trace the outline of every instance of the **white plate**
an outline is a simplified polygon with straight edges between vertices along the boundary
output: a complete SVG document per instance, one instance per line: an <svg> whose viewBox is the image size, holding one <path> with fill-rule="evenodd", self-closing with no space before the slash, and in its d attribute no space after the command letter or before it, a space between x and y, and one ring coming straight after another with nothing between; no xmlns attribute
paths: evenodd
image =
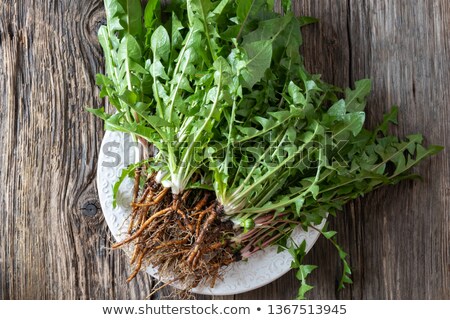
<svg viewBox="0 0 450 320"><path fill-rule="evenodd" d="M113 186L120 175L123 168L134 161L137 145L131 140L130 136L122 133L107 131L103 140L98 162L97 181L100 203L107 223L116 241L122 241L126 236L127 224L126 220L131 209L129 204L132 196L133 183L132 179L127 179L120 187L117 201L118 205L114 209L112 204L113 200L112 192ZM192 290L192 292L209 295L229 295L243 293L263 286L277 279L289 271L292 259L288 252L277 253L276 247L269 247L263 251L259 252L246 261L237 262L226 268L222 281L217 281L214 288L200 286ZM307 232L300 229L294 231L293 239L297 244L305 240L307 245L306 251L310 250L320 235L316 230L311 229ZM149 266L147 272L158 279L157 270ZM322 228L325 221L317 228Z"/></svg>

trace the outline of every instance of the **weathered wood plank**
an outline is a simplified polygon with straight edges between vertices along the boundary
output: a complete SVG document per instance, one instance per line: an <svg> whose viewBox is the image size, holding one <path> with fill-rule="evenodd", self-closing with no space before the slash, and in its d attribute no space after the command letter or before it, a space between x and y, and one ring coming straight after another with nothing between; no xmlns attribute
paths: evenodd
<svg viewBox="0 0 450 320"><path fill-rule="evenodd" d="M92 216L83 207L90 203L96 203L97 195L95 182L97 151L103 134L100 123L83 110L83 106L100 104L94 82L94 76L101 66L101 52L96 39L96 31L103 18L102 1L0 1L1 67L1 143L3 147L1 155L1 192L0 299L92 299L143 298L142 292L149 292L151 285L149 277L144 274L128 286L124 281L129 270L125 256L118 252L109 252L110 237L100 210Z"/></svg>
<svg viewBox="0 0 450 320"><path fill-rule="evenodd" d="M144 299L152 289L151 279L143 273L129 285L125 283L129 270L127 259L120 251L109 251L111 237L98 206L95 182L97 153L103 133L101 123L83 110L86 105L101 105L93 77L102 67L102 55L95 33L104 20L102 1L68 1L0 0L0 142L3 147L0 157L0 216L0 299ZM447 106L450 57L450 4L444 0L346 0L299 0L294 2L296 13L320 17L320 23L304 29L304 48L305 62L311 72L323 74L324 80L345 87L361 77L374 78L374 89L368 109L368 121L372 127L392 104L400 104L400 126L394 131L401 135L423 131L428 141L447 146L445 152L421 165L416 171L424 175L424 182L407 182L378 191L348 206L332 225L339 231L339 239L350 253L355 285L336 294L335 281L339 275L338 258L332 247L321 238L306 261L321 266L310 279L316 288L309 297L317 299L450 298L450 270L449 251L450 215L449 111ZM294 297L298 286L292 272L268 286L242 295L214 298L239 299L288 299ZM166 289L159 297L171 293Z"/></svg>
<svg viewBox="0 0 450 320"><path fill-rule="evenodd" d="M450 284L449 235L450 231L449 182L449 105L450 93L448 89L450 56L450 7L448 1L395 1L391 0L377 1L373 0L359 1L351 1L350 22L352 61L352 80L367 76L374 80L374 89L368 110L368 119L371 126L381 120L381 114L395 104L400 105L399 126L393 131L402 136L422 131L427 141L446 146L444 152L420 165L415 171L425 177L423 182L404 182L397 186L380 190L357 202L347 213L356 228L351 232L356 235L351 250L353 260L357 266L355 278L357 285L352 287L352 297L368 299L425 299L450 298Z"/></svg>

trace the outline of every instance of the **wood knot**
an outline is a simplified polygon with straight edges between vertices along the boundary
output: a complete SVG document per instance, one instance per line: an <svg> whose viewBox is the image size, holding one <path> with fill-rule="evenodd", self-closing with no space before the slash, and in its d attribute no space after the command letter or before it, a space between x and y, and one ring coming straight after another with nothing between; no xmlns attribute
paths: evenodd
<svg viewBox="0 0 450 320"><path fill-rule="evenodd" d="M94 19L91 23L91 28L90 28L92 33L93 33L96 37L101 26L107 25L107 21L105 17L100 17L96 19Z"/></svg>
<svg viewBox="0 0 450 320"><path fill-rule="evenodd" d="M89 217L93 217L99 212L101 212L101 208L99 203L95 200L91 200L93 201L87 201L81 208L82 214Z"/></svg>

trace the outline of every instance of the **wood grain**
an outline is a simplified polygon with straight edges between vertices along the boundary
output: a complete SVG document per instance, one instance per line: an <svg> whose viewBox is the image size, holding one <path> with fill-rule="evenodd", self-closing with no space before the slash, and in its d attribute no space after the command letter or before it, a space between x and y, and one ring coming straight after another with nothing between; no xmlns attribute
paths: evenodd
<svg viewBox="0 0 450 320"><path fill-rule="evenodd" d="M142 272L130 285L125 282L130 270L124 253L108 250L112 239L99 208L95 181L97 156L103 134L101 122L84 111L83 106L102 106L94 80L95 74L102 69L102 53L96 38L97 28L104 23L103 1L0 0L0 163L0 299L144 299L154 286L151 278ZM374 90L367 110L369 127L375 125L392 104L400 105L400 125L393 131L402 136L418 132L424 133L426 140L447 147L443 153L423 163L416 171L424 176L424 181L407 182L380 190L353 203L333 222L342 244L350 252L355 284L343 291L336 293L336 280L340 272L337 254L325 240L320 239L306 260L321 267L310 278L316 288L309 297L315 299L450 299L450 196L449 127L450 3L445 0L298 0L294 2L296 13L320 18L320 23L304 29L304 53L306 65L311 72L321 73L325 80L340 86L349 86L357 79L370 76L374 81ZM289 299L295 296L298 286L292 272L269 285L248 293L215 299ZM166 289L159 297L169 294ZM197 296L201 300L211 297Z"/></svg>

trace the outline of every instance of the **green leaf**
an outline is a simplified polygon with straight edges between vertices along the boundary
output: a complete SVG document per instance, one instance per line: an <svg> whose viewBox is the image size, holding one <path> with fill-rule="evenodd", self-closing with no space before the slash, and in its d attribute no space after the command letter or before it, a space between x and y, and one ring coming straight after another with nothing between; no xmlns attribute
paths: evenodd
<svg viewBox="0 0 450 320"><path fill-rule="evenodd" d="M159 117L155 116L147 116L145 119L151 126L156 128L163 127L172 127L173 125L165 120Z"/></svg>
<svg viewBox="0 0 450 320"><path fill-rule="evenodd" d="M176 50L181 47L183 40L183 38L180 32L184 27L183 26L181 22L178 18L175 13L172 13L172 34L171 38L172 44L172 50L174 50L175 51L174 56L178 55L177 54Z"/></svg>
<svg viewBox="0 0 450 320"><path fill-rule="evenodd" d="M129 105L133 105L137 103L138 96L133 92L128 90L125 90L123 94L118 97L124 102Z"/></svg>
<svg viewBox="0 0 450 320"><path fill-rule="evenodd" d="M114 184L113 187L113 208L117 208L117 197L119 190L120 186L130 174L131 173L135 171L136 169L142 165L141 161L140 163L136 163L131 165L126 168L123 169L119 178Z"/></svg>
<svg viewBox="0 0 450 320"><path fill-rule="evenodd" d="M298 296L297 299L300 300L305 300L306 298L306 296L305 296L307 292L311 291L314 287L307 284L303 284L303 282L300 287L298 292Z"/></svg>
<svg viewBox="0 0 450 320"><path fill-rule="evenodd" d="M298 18L300 23L300 26L304 26L317 23L320 21L316 18L307 16L302 16Z"/></svg>
<svg viewBox="0 0 450 320"><path fill-rule="evenodd" d="M345 101L341 99L337 102L328 110L327 114L339 120L342 120L344 117L346 113L346 106Z"/></svg>
<svg viewBox="0 0 450 320"><path fill-rule="evenodd" d="M160 0L149 0L145 8L144 17L145 26L148 30L149 29L153 28L153 25L155 21L159 19L158 13L160 4Z"/></svg>
<svg viewBox="0 0 450 320"><path fill-rule="evenodd" d="M270 67L272 56L272 42L268 40L262 40L243 45L247 55L248 59L245 63L246 68L241 71L242 76L243 80L243 87L251 89L254 85L262 79L266 70Z"/></svg>
<svg viewBox="0 0 450 320"><path fill-rule="evenodd" d="M173 124L172 124L166 120L157 116L151 115L146 115L142 109L143 108L138 106L136 107L132 107L147 123L154 128L169 127L173 127Z"/></svg>
<svg viewBox="0 0 450 320"><path fill-rule="evenodd" d="M125 13L123 5L123 1L115 0L104 0L104 4L106 15L109 23L112 20L117 16Z"/></svg>
<svg viewBox="0 0 450 320"><path fill-rule="evenodd" d="M125 3L126 13L125 18L126 16L126 23L127 27L126 30L130 35L134 36L138 36L142 34L142 25L143 27L142 18L142 8L140 0L126 0Z"/></svg>
<svg viewBox="0 0 450 320"><path fill-rule="evenodd" d="M150 74L155 78L160 78L165 80L169 80L170 79L167 74L165 70L163 65L160 60L155 60L153 64L149 67L150 69Z"/></svg>
<svg viewBox="0 0 450 320"><path fill-rule="evenodd" d="M316 269L317 269L317 266L313 265L301 265L299 268L298 272L297 270L297 278L304 279L309 275Z"/></svg>
<svg viewBox="0 0 450 320"><path fill-rule="evenodd" d="M217 47L214 42L213 36L210 33L210 26L211 22L208 18L208 14L212 11L213 6L210 0L187 0L188 12L189 17L190 15L190 21L191 25L195 25L195 19L199 19L201 22L206 45L213 59L217 58L216 50L217 52Z"/></svg>
<svg viewBox="0 0 450 320"><path fill-rule="evenodd" d="M163 61L167 61L169 57L170 51L170 39L166 29L162 26L159 26L154 32L151 37L151 48L153 52L155 57L158 59L162 59Z"/></svg>
<svg viewBox="0 0 450 320"><path fill-rule="evenodd" d="M111 47L108 29L106 26L101 26L99 29L98 34L98 38L103 50L105 58L105 63L106 75L112 78L115 74L113 64L113 60Z"/></svg>
<svg viewBox="0 0 450 320"><path fill-rule="evenodd" d="M259 10L264 6L265 2L264 0L236 0L237 4L237 11L236 9L237 16L242 26L243 25L244 25L251 19L252 15L256 15Z"/></svg>
<svg viewBox="0 0 450 320"><path fill-rule="evenodd" d="M334 137L336 140L347 139L348 137L347 133L351 133L353 136L357 136L360 132L363 126L365 119L365 112L355 112L353 113L349 113L344 115L341 122L333 128Z"/></svg>
<svg viewBox="0 0 450 320"><path fill-rule="evenodd" d="M299 104L303 105L306 104L306 99L304 95L300 92L300 88L291 81L289 84L288 89L289 94L290 96L293 100L294 104Z"/></svg>
<svg viewBox="0 0 450 320"><path fill-rule="evenodd" d="M346 96L345 100L347 107L348 112L353 112L364 111L366 104L366 97L370 94L372 85L372 81L368 79L364 79L356 82L355 85L355 90L347 89L345 92Z"/></svg>
<svg viewBox="0 0 450 320"><path fill-rule="evenodd" d="M116 131L128 133L128 131L124 126L122 122L122 118L124 117L124 113L120 112L111 116L105 120L105 124L104 126L105 130L114 131Z"/></svg>
<svg viewBox="0 0 450 320"><path fill-rule="evenodd" d="M416 155L414 159L409 156L406 162L403 156L400 162L396 162L396 170L391 178L393 178L406 173L414 166L416 165L426 158L430 156L436 155L444 149L442 146L438 146L432 145L427 149L422 146L419 143L416 147ZM390 157L390 159L394 159L399 156L401 151Z"/></svg>
<svg viewBox="0 0 450 320"><path fill-rule="evenodd" d="M305 201L304 198L299 198L297 199L296 199L294 203L295 205L295 211L298 216L300 215L302 207L303 207Z"/></svg>
<svg viewBox="0 0 450 320"><path fill-rule="evenodd" d="M282 7L284 12L287 13L292 11L292 1L290 0L283 0L281 1Z"/></svg>
<svg viewBox="0 0 450 320"><path fill-rule="evenodd" d="M317 185L313 185L308 189L309 191L312 195L314 199L317 199L318 193L319 195L320 187Z"/></svg>
<svg viewBox="0 0 450 320"><path fill-rule="evenodd" d="M90 108L85 108L87 111L95 115L101 119L105 121L109 119L108 118L112 115L110 115L106 113L105 114L104 107L98 109Z"/></svg>
<svg viewBox="0 0 450 320"><path fill-rule="evenodd" d="M142 56L142 52L139 44L135 38L133 36L129 35L125 35L120 43L120 45L118 51L118 56L119 60L123 61L127 61L127 63L130 63L130 59L133 61L137 61L141 60Z"/></svg>
<svg viewBox="0 0 450 320"><path fill-rule="evenodd" d="M329 240L330 239L334 237L337 233L336 231L327 231L329 232L324 232L322 233L325 238Z"/></svg>
<svg viewBox="0 0 450 320"><path fill-rule="evenodd" d="M272 19L259 22L257 29L243 37L243 43L249 43L259 41L269 40L274 41L277 36L285 30L287 26L295 17L291 14L283 16ZM287 46L283 43L283 47Z"/></svg>
<svg viewBox="0 0 450 320"><path fill-rule="evenodd" d="M397 117L398 119L398 108L397 106L393 106L390 112L384 115L383 117L383 121L379 126L375 132L376 133L380 132L384 135L386 135L388 130L388 128L390 123L395 124L399 123L398 122Z"/></svg>
<svg viewBox="0 0 450 320"><path fill-rule="evenodd" d="M231 1L232 0L221 0L214 9L213 11L214 15L221 15L223 12L225 8Z"/></svg>

